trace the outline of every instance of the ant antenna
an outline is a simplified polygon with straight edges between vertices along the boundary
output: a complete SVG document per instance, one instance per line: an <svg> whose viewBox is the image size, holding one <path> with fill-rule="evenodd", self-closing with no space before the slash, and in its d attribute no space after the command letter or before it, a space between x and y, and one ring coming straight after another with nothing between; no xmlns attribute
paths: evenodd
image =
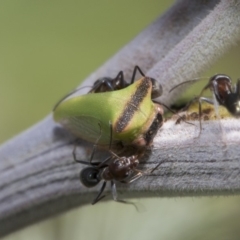
<svg viewBox="0 0 240 240"><path fill-rule="evenodd" d="M104 181L100 190L98 194L94 200L93 199L92 205L96 204L98 202L105 197L105 195L101 196L106 186L106 181Z"/></svg>
<svg viewBox="0 0 240 240"><path fill-rule="evenodd" d="M198 77L200 78L196 78L189 80L185 81L176 85L172 88L169 90L169 93L176 89L177 88L183 85L190 83L194 83L198 81L199 80L209 79L209 77Z"/></svg>
<svg viewBox="0 0 240 240"><path fill-rule="evenodd" d="M145 75L142 70L141 70L139 66L136 65L134 68L131 81L131 85L133 83L136 76L137 70L138 70L140 74L144 77L145 77Z"/></svg>
<svg viewBox="0 0 240 240"><path fill-rule="evenodd" d="M61 103L70 96L75 93L85 88L89 88L92 86L83 86L85 87L81 87L74 90L69 93L63 97L57 102L53 108L53 111L57 110L56 109L60 104Z"/></svg>

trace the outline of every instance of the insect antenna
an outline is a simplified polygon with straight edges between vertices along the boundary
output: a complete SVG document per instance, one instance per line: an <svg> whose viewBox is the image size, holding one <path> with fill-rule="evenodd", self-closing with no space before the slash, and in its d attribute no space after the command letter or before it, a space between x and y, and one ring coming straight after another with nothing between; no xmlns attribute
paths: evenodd
<svg viewBox="0 0 240 240"><path fill-rule="evenodd" d="M183 82L176 85L169 90L169 93L176 89L177 88L183 85L187 84L194 83L200 80L209 79L209 77L199 77L201 78L196 78L189 80Z"/></svg>
<svg viewBox="0 0 240 240"><path fill-rule="evenodd" d="M58 101L53 108L53 111L57 110L56 109L60 104L61 103L70 96L75 93L85 88L89 88L92 86L83 86L85 87L81 87L74 90L67 94Z"/></svg>
<svg viewBox="0 0 240 240"><path fill-rule="evenodd" d="M133 83L137 73L138 70L140 74L144 77L145 77L145 75L142 70L141 70L139 66L136 65L134 68L131 81L131 85Z"/></svg>

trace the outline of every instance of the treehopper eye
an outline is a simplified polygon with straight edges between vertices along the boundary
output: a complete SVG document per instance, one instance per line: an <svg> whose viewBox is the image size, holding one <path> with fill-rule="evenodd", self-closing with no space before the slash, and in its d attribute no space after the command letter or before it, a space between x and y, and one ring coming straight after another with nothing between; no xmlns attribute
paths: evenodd
<svg viewBox="0 0 240 240"><path fill-rule="evenodd" d="M76 136L94 144L99 137L98 144L103 147L108 147L111 139L112 141L112 146L122 144L123 146L132 145L139 147L145 147L151 145L152 141L158 130L163 125L163 110L161 105L153 102L152 100L153 84L154 81L148 77L143 77L126 87L117 91L99 92L100 93L88 94L69 98L59 103L54 110L54 119L72 132Z"/></svg>

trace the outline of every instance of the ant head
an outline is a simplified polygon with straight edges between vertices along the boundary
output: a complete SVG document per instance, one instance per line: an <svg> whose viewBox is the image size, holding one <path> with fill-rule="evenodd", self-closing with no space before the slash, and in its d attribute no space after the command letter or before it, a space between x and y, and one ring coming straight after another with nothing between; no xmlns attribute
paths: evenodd
<svg viewBox="0 0 240 240"><path fill-rule="evenodd" d="M225 105L225 103L226 99L229 94L232 94L232 90L231 79L229 76L222 74L217 74L210 78L209 83L205 88L210 88L211 92L212 90L217 100L221 105Z"/></svg>
<svg viewBox="0 0 240 240"><path fill-rule="evenodd" d="M96 168L92 167L87 167L83 169L82 169L80 173L80 180L83 185L89 188L96 186L101 180L100 175L100 170Z"/></svg>
<svg viewBox="0 0 240 240"><path fill-rule="evenodd" d="M150 79L152 83L152 89L151 98L154 99L161 96L163 91L161 84L158 83L157 80L156 80L152 78L150 78Z"/></svg>
<svg viewBox="0 0 240 240"><path fill-rule="evenodd" d="M91 90L90 89L89 93L96 93L109 91L113 91L114 89L112 85L112 83L113 79L109 77L102 77L104 78L100 78L95 81L93 86Z"/></svg>
<svg viewBox="0 0 240 240"><path fill-rule="evenodd" d="M240 117L240 79L238 79L235 89L235 91L231 94L228 95L226 99L225 105L229 112L235 116L236 117Z"/></svg>

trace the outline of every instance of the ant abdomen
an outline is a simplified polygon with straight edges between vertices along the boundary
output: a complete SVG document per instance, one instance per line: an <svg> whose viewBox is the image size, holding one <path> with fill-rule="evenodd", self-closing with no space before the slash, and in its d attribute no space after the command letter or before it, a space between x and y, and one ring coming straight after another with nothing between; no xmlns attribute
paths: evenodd
<svg viewBox="0 0 240 240"><path fill-rule="evenodd" d="M96 186L101 180L100 176L99 172L100 173L99 169L92 167L87 167L83 169L82 169L80 173L80 180L83 185L89 188Z"/></svg>

